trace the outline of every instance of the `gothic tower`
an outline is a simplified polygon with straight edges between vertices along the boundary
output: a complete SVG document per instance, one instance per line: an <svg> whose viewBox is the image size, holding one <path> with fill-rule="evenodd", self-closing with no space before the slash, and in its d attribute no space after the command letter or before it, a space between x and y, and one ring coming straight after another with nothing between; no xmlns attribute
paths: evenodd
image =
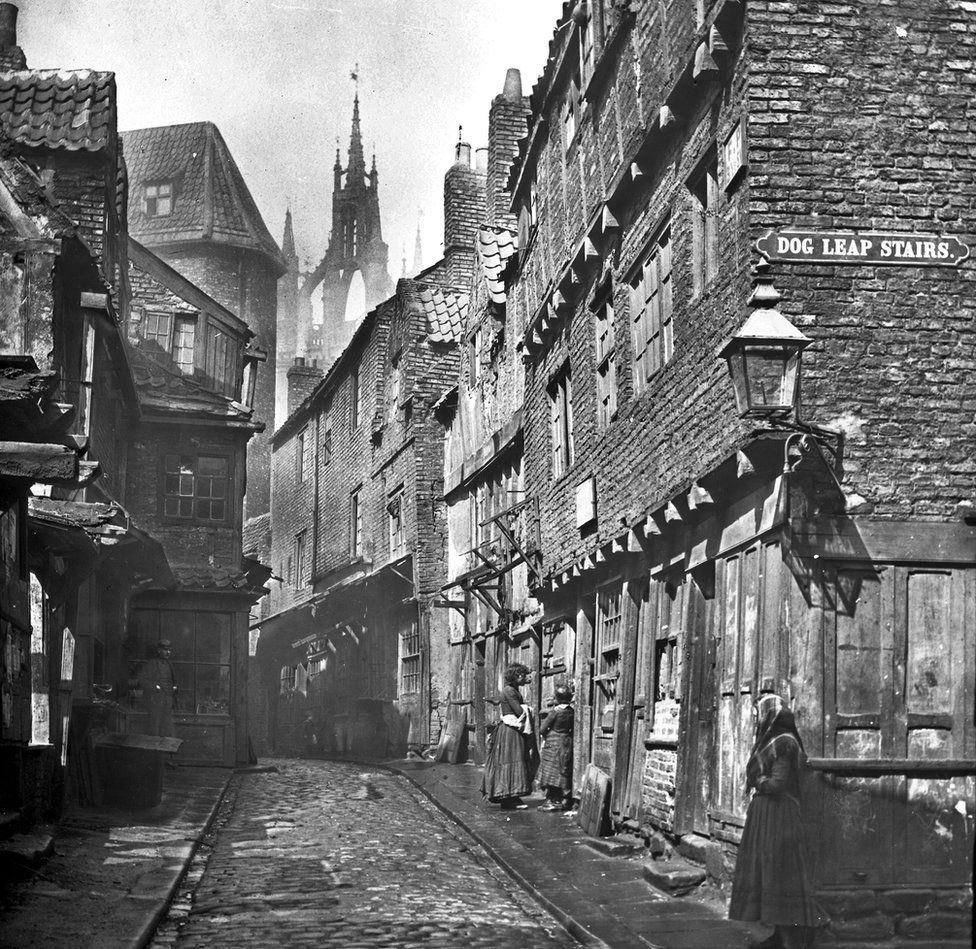
<svg viewBox="0 0 976 949"><path fill-rule="evenodd" d="M342 167L338 147L333 171L334 179L331 236L325 256L303 283L300 295L310 297L317 287L322 287L323 323L309 325L303 349L306 360L318 359L318 365L327 368L347 344L359 321L366 312L391 294L393 286L388 270L388 246L382 238L378 193L378 175L374 153L370 169L366 170L360 121L358 91L354 98L352 124L346 168Z"/></svg>

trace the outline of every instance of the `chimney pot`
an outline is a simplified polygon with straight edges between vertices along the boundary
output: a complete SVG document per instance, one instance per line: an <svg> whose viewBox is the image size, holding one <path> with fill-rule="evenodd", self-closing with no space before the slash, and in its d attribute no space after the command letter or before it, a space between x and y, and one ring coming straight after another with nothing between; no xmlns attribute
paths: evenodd
<svg viewBox="0 0 976 949"><path fill-rule="evenodd" d="M471 163L471 144L463 142L458 142L455 149L455 164L459 164L470 167Z"/></svg>
<svg viewBox="0 0 976 949"><path fill-rule="evenodd" d="M294 359L294 367L305 367L305 358L302 356L295 356Z"/></svg>
<svg viewBox="0 0 976 949"><path fill-rule="evenodd" d="M521 102L522 96L522 84L520 70L517 68L508 68L502 94L505 99L515 102Z"/></svg>
<svg viewBox="0 0 976 949"><path fill-rule="evenodd" d="M4 2L0 4L0 49L4 50L17 45L17 38L16 27L18 12L18 8L14 3Z"/></svg>
<svg viewBox="0 0 976 949"><path fill-rule="evenodd" d="M475 167L477 171L483 173L487 172L488 164L488 147L477 148L475 154Z"/></svg>

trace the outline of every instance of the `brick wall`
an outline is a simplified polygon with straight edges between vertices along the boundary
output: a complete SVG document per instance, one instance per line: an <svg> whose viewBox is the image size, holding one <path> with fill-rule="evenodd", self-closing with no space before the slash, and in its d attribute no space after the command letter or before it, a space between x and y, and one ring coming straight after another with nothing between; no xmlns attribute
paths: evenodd
<svg viewBox="0 0 976 949"><path fill-rule="evenodd" d="M510 212L511 195L507 189L507 182L513 160L517 152L518 141L527 133L528 100L522 96L521 76L517 69L510 69L507 74L503 92L493 99L488 115L488 165L486 179L486 206L484 220L486 224L514 229L516 225L516 217Z"/></svg>
<svg viewBox="0 0 976 949"><path fill-rule="evenodd" d="M457 157L455 163L447 172L444 179L444 256L447 267L447 283L456 287L467 287L473 272L474 259L473 250L478 226L484 220L485 204L486 174L471 166L470 147L462 143L457 146Z"/></svg>

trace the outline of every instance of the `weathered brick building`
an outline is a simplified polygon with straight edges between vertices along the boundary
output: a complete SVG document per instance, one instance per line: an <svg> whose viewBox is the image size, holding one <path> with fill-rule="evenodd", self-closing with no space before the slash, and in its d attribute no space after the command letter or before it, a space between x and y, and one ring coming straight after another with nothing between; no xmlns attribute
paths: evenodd
<svg viewBox="0 0 976 949"><path fill-rule="evenodd" d="M242 555L243 505L247 445L263 425L252 417L259 355L246 348L254 335L245 323L132 238L129 245L131 301L128 338L141 418L129 446L128 478L139 489L131 491L130 511L162 544L176 581L170 589L146 589L131 596L124 656L133 679L141 663L154 655L159 638L170 640L177 687L174 722L182 760L233 764L248 760L248 634L250 606L262 595L269 571ZM146 715L137 701L130 713L129 731L143 731Z"/></svg>
<svg viewBox="0 0 976 949"><path fill-rule="evenodd" d="M445 257L412 280L398 280L396 293L367 314L343 352L325 373L300 357L289 371L289 417L274 436L274 477L271 566L280 583L273 587L267 617L261 621L258 654L268 700L269 742L279 750L302 750L314 733L319 748L380 754L423 748L436 741L458 694L449 669L447 612L437 605L446 579L447 515L443 494L444 430L438 409L457 378L459 342L467 313L472 244L484 198L485 174L471 167L469 146L461 144L445 182Z"/></svg>
<svg viewBox="0 0 976 949"><path fill-rule="evenodd" d="M967 938L972 860L974 582L972 345L973 235L972 62L959 52L971 30L962 4L715 2L568 4L554 34L546 69L532 93L530 125L510 182L520 219L517 261L505 279L506 316L525 359L523 478L527 501L538 505L540 580L533 588L548 624L562 624L577 695L576 775L592 762L612 779L611 812L616 824L666 834L681 852L705 861L714 881L727 883L745 817L744 765L751 745L753 703L762 692L778 691L791 701L812 762L806 797L817 870L835 940ZM741 418L722 352L750 314L805 346L799 399ZM766 348L768 378L735 376L761 400L776 402L792 365Z"/></svg>
<svg viewBox="0 0 976 949"><path fill-rule="evenodd" d="M257 379L254 400L256 418L265 425L265 433L255 435L248 450L247 518L268 512L270 484L270 436L275 426L278 279L286 270L286 262L263 220L244 179L218 129L209 121L129 131L123 134L130 186L129 225L133 236L224 307L244 321L255 335L253 346L266 354L265 366ZM210 358L231 362L232 341L217 339Z"/></svg>

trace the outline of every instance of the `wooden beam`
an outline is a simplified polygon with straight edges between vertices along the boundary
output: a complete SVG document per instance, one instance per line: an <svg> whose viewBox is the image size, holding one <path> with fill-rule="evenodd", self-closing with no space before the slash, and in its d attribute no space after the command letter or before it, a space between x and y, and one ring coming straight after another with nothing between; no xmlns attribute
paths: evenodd
<svg viewBox="0 0 976 949"><path fill-rule="evenodd" d="M714 502L710 492L698 483L694 483L689 490L687 497L688 506L690 510L695 510L700 507L713 504Z"/></svg>
<svg viewBox="0 0 976 949"><path fill-rule="evenodd" d="M877 562L906 561L917 563L958 563L971 564L976 556L976 526L958 522L885 521L854 517L826 517L813 520L792 521L793 551L801 556L815 556L824 560L873 561Z"/></svg>
<svg viewBox="0 0 976 949"><path fill-rule="evenodd" d="M620 230L620 225L616 218L610 210L609 205L604 204L600 221L602 233L606 233L611 231Z"/></svg>
<svg viewBox="0 0 976 949"><path fill-rule="evenodd" d="M9 402L22 402L27 401L36 402L50 397L58 386L59 374L54 371L26 371L19 369L13 369L0 374L0 403Z"/></svg>
<svg viewBox="0 0 976 949"><path fill-rule="evenodd" d="M693 73L693 78L696 82L701 79L713 79L718 78L719 72L718 66L711 54L707 45L703 43L696 49Z"/></svg>
<svg viewBox="0 0 976 949"><path fill-rule="evenodd" d="M669 501L664 508L664 517L665 523L676 522L680 522L682 519L681 515L676 506L672 501Z"/></svg>
<svg viewBox="0 0 976 949"><path fill-rule="evenodd" d="M52 480L61 481L74 479L78 476L79 464L77 453L72 449L61 445L0 441L0 476L46 482Z"/></svg>
<svg viewBox="0 0 976 949"><path fill-rule="evenodd" d="M660 107L658 118L660 128L663 130L677 123L677 116L669 105L665 104Z"/></svg>
<svg viewBox="0 0 976 949"><path fill-rule="evenodd" d="M709 34L709 49L713 57L717 55L725 55L729 53L730 49L727 42L719 29L713 24L710 29Z"/></svg>
<svg viewBox="0 0 976 949"><path fill-rule="evenodd" d="M736 451L736 460L737 466L736 477L740 479L755 474L756 470L754 465L747 455L742 450Z"/></svg>

